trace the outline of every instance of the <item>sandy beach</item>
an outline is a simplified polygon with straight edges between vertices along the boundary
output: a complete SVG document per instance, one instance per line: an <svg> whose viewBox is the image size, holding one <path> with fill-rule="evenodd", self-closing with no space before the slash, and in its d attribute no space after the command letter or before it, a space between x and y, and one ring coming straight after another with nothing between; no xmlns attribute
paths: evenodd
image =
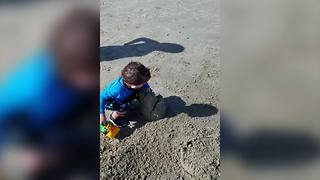
<svg viewBox="0 0 320 180"><path fill-rule="evenodd" d="M121 130L117 139L111 140L101 134L100 155L101 179L218 179L220 172L220 153L219 144L220 140L219 127L219 76L220 72L219 51L219 2L215 0L195 1L187 0L171 1L167 0L161 1L151 0L142 2L135 0L130 1L102 0L100 6L101 10L100 43L100 92L112 80L120 75L121 70L129 61L139 61L151 69L152 77L149 83L155 92L162 95L168 106L168 110L166 118L151 122L144 121L139 115L131 116L130 126ZM125 45L133 40L133 45Z"/></svg>

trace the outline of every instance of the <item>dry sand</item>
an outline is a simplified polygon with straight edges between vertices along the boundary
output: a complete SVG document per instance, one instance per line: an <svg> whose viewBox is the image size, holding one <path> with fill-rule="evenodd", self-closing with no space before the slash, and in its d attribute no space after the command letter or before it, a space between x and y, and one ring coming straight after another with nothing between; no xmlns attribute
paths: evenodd
<svg viewBox="0 0 320 180"><path fill-rule="evenodd" d="M130 61L140 61L151 69L152 76L150 83L153 90L163 96L168 106L168 113L167 117L157 121L150 122L143 120L139 114L133 114L129 118L131 122L130 126L122 129L118 139L110 140L101 135L100 151L101 155L101 179L218 179L220 171L220 152L219 143L220 139L219 126L219 80L220 68L218 42L219 44L219 5L217 0L205 0L201 1L185 0L174 1L166 0L161 1L151 0L146 1L102 0L101 5L101 23L100 32L101 60L100 67L101 92L108 83L119 75L122 68ZM146 37L142 43L129 46L124 44L141 37Z"/></svg>

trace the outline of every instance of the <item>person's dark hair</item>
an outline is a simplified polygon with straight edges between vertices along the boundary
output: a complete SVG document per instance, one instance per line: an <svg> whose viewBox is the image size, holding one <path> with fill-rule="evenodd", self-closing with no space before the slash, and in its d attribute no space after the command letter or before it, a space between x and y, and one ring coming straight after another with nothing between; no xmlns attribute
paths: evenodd
<svg viewBox="0 0 320 180"><path fill-rule="evenodd" d="M99 32L100 26L99 13L93 9L87 8L77 8L68 13L63 19L60 19L52 31L52 35L49 44L53 50L54 54L58 56L57 58L61 59L63 62L67 57L67 60L77 60L77 64L81 62L82 63L92 63L96 64L99 63L99 46L100 36Z"/></svg>
<svg viewBox="0 0 320 180"><path fill-rule="evenodd" d="M70 11L56 23L49 37L48 49L53 58L52 58L55 68L55 70L59 79L63 80L65 84L80 91L95 91L99 86L99 46L100 37L99 32L100 25L99 20L99 9L83 8L78 8Z"/></svg>
<svg viewBox="0 0 320 180"><path fill-rule="evenodd" d="M124 82L135 85L139 85L144 83L148 81L151 77L150 70L142 64L139 62L130 62L129 64L124 67L121 73L122 76L124 80Z"/></svg>

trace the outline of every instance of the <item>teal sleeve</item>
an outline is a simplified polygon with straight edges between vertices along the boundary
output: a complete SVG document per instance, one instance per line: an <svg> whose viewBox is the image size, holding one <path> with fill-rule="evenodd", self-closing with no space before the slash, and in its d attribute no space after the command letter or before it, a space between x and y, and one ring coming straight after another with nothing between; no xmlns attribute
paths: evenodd
<svg viewBox="0 0 320 180"><path fill-rule="evenodd" d="M104 90L104 91L100 93L100 114L104 114L105 113L104 108L105 110L105 105L107 101L110 97L108 96L107 89Z"/></svg>

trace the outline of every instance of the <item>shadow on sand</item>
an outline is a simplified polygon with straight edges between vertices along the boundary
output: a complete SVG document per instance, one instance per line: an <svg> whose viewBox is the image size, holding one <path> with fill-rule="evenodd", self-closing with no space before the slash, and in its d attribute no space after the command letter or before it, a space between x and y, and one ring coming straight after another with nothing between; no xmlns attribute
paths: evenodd
<svg viewBox="0 0 320 180"><path fill-rule="evenodd" d="M125 45L120 45L108 46L100 47L100 61L109 61L130 57L137 57L144 56L150 53L155 51L159 51L169 53L178 53L183 52L185 48L181 45L173 43L161 43L157 41L144 37L142 37L129 42L124 44Z"/></svg>
<svg viewBox="0 0 320 180"><path fill-rule="evenodd" d="M271 129L258 130L250 134L245 136L238 132L236 128L226 116L222 114L220 120L221 128L220 132L221 138L221 155L222 159L232 155L237 157L243 161L248 166L265 168L269 167L272 168L279 167L298 166L310 162L320 155L320 143L318 138L308 134L296 132L292 130L282 130L282 131Z"/></svg>
<svg viewBox="0 0 320 180"><path fill-rule="evenodd" d="M211 105L207 104L192 104L187 106L186 104L180 97L176 96L168 96L170 97L165 97L164 100L166 102L167 106L167 113L166 117L168 118L176 116L182 113L186 113L188 116L193 117L206 117L217 114L218 110L217 108ZM145 120L140 113L133 111L132 112L128 112L124 120L129 121L130 125L122 128L120 134L118 135L118 139L122 139L129 136L137 129L143 126L150 121Z"/></svg>

